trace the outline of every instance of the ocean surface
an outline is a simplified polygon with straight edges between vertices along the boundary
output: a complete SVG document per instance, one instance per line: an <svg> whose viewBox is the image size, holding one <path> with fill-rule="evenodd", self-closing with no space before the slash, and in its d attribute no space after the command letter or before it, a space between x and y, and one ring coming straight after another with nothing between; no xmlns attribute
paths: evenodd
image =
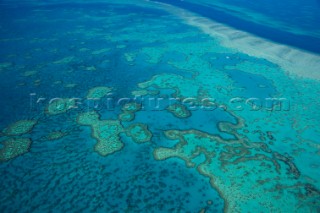
<svg viewBox="0 0 320 213"><path fill-rule="evenodd" d="M320 0L267 1L221 0L149 0L104 0L96 1L24 0L1 0L0 8L0 213L23 212L121 212L154 213L274 212L293 213L320 212Z"/></svg>

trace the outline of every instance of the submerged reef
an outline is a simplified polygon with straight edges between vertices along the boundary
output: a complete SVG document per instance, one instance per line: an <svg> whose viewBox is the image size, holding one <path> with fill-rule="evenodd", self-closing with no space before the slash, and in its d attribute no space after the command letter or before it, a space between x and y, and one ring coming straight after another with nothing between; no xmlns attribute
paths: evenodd
<svg viewBox="0 0 320 213"><path fill-rule="evenodd" d="M50 115L56 115L60 114L65 113L69 110L75 107L76 107L76 101L75 99L71 99L67 98L65 99L56 99L50 102L46 110L46 113Z"/></svg>
<svg viewBox="0 0 320 213"><path fill-rule="evenodd" d="M122 113L118 116L120 121L127 122L133 121L135 117L135 113L140 110L141 110L142 106L142 105L135 102L125 104L122 108Z"/></svg>
<svg viewBox="0 0 320 213"><path fill-rule="evenodd" d="M131 137L136 143L143 143L148 142L151 140L152 136L152 134L148 129L147 125L138 123L139 124L133 124L129 126L126 130L126 132L127 136Z"/></svg>
<svg viewBox="0 0 320 213"><path fill-rule="evenodd" d="M78 124L90 126L92 131L92 137L98 141L94 148L97 153L103 156L109 155L122 149L124 145L120 138L119 134L124 131L120 121L116 120L100 120L100 116L97 112L93 111L91 112L86 112L79 115L77 119Z"/></svg>
<svg viewBox="0 0 320 213"><path fill-rule="evenodd" d="M169 106L168 105L167 110L170 112L175 116L178 118L187 118L191 116L191 112L187 109L187 107L181 104L174 104Z"/></svg>
<svg viewBox="0 0 320 213"><path fill-rule="evenodd" d="M65 57L61 59L57 60L52 63L56 64L67 64L75 60L76 58L73 56L69 56Z"/></svg>
<svg viewBox="0 0 320 213"><path fill-rule="evenodd" d="M108 95L112 90L112 88L108 87L96 87L91 89L90 89L87 95L87 99L100 99Z"/></svg>
<svg viewBox="0 0 320 213"><path fill-rule="evenodd" d="M127 112L134 113L140 110L141 110L142 106L142 105L135 102L133 102L125 104L122 108L123 111Z"/></svg>
<svg viewBox="0 0 320 213"><path fill-rule="evenodd" d="M20 120L10 125L6 128L2 132L4 136L5 140L1 143L2 147L0 150L0 162L8 161L13 159L28 152L33 141L29 138L23 138L20 136L30 133L38 122L37 120Z"/></svg>
<svg viewBox="0 0 320 213"><path fill-rule="evenodd" d="M119 115L119 120L123 122L128 122L133 121L135 117L134 113L128 112L124 111L126 112L124 112L120 114Z"/></svg>
<svg viewBox="0 0 320 213"><path fill-rule="evenodd" d="M38 72L39 71L33 70L29 70L31 71L26 71L22 74L24 77L28 77L36 75Z"/></svg>
<svg viewBox="0 0 320 213"><path fill-rule="evenodd" d="M66 136L68 133L61 131L53 131L51 132L42 139L49 141L58 140Z"/></svg>
<svg viewBox="0 0 320 213"><path fill-rule="evenodd" d="M154 95L158 95L159 93L159 91L157 90L151 90L139 89L141 90L136 90L131 92L132 95L135 96L139 96Z"/></svg>
<svg viewBox="0 0 320 213"><path fill-rule="evenodd" d="M0 150L0 162L7 161L8 161L15 158L28 152L30 148L32 142L31 139L27 138L10 138L2 142L3 147Z"/></svg>
<svg viewBox="0 0 320 213"><path fill-rule="evenodd" d="M4 129L3 133L8 136L13 136L22 135L30 132L34 127L37 123L37 121L35 120L21 120L12 124L5 129Z"/></svg>
<svg viewBox="0 0 320 213"><path fill-rule="evenodd" d="M3 70L10 68L12 65L12 63L10 62L2 62L4 63L0 63L0 72Z"/></svg>

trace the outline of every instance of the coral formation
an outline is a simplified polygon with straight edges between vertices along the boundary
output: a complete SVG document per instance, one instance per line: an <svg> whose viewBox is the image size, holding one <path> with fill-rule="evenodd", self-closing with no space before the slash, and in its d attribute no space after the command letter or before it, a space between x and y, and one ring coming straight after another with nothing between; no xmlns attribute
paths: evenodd
<svg viewBox="0 0 320 213"><path fill-rule="evenodd" d="M122 108L123 111L134 113L140 110L141 110L142 106L142 105L135 102L132 102L125 104Z"/></svg>
<svg viewBox="0 0 320 213"><path fill-rule="evenodd" d="M69 110L76 107L76 101L75 99L71 99L65 98L67 99L53 99L49 104L46 110L46 113L50 115L56 115L60 114L65 113Z"/></svg>
<svg viewBox="0 0 320 213"><path fill-rule="evenodd" d="M127 136L132 137L133 140L137 143L143 143L148 142L151 140L152 136L152 134L148 129L147 125L138 123L139 124L133 124L129 126L126 130L126 132Z"/></svg>
<svg viewBox="0 0 320 213"><path fill-rule="evenodd" d="M54 132L50 132L46 137L45 135L45 140L47 140L51 141L60 139L66 136L67 134L67 133L60 131L52 131Z"/></svg>
<svg viewBox="0 0 320 213"><path fill-rule="evenodd" d="M128 112L124 112L119 115L119 120L123 122L129 122L133 120L134 120L135 116L134 113Z"/></svg>
<svg viewBox="0 0 320 213"><path fill-rule="evenodd" d="M35 120L20 120L10 125L5 129L4 129L3 133L8 136L12 136L21 135L28 133L32 130L37 123L37 121Z"/></svg>
<svg viewBox="0 0 320 213"><path fill-rule="evenodd" d="M174 104L169 106L168 105L167 110L170 112L175 116L178 118L187 118L191 116L191 112L187 109L187 107L181 104Z"/></svg>
<svg viewBox="0 0 320 213"><path fill-rule="evenodd" d="M100 99L108 95L112 90L112 88L108 87L95 87L91 89L90 89L87 96L87 99Z"/></svg>
<svg viewBox="0 0 320 213"><path fill-rule="evenodd" d="M133 102L131 102L126 104L122 107L122 111L123 111L119 116L119 120L123 121L124 122L129 122L134 120L135 116L135 112L141 110L142 106L143 105Z"/></svg>
<svg viewBox="0 0 320 213"><path fill-rule="evenodd" d="M83 113L78 116L77 121L80 125L87 125L91 127L92 133L92 137L98 141L94 149L99 155L106 156L112 154L122 149L124 145L121 140L119 134L124 131L120 121L116 120L100 120L100 117L98 113L94 111L91 112L87 112Z"/></svg>
<svg viewBox="0 0 320 213"><path fill-rule="evenodd" d="M31 139L27 138L10 138L2 142L3 147L0 150L0 162L3 161L8 161L15 158L28 152L30 148L32 142Z"/></svg>

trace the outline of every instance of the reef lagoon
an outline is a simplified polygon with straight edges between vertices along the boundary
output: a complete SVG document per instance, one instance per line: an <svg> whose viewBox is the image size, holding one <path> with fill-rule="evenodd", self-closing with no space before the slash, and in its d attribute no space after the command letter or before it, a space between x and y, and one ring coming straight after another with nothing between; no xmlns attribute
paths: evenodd
<svg viewBox="0 0 320 213"><path fill-rule="evenodd" d="M111 212L163 213L264 212L294 213L320 212L320 12L320 0L265 1L223 0L210 1L206 0L156 0L152 1L134 0L77 1L1 0L0 5L0 95L0 213L25 212Z"/></svg>

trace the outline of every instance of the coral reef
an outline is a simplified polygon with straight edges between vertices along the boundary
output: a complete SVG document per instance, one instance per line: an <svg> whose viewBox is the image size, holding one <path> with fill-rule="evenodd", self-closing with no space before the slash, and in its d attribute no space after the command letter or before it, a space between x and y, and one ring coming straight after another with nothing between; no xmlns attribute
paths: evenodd
<svg viewBox="0 0 320 213"><path fill-rule="evenodd" d="M58 131L52 131L54 132L50 132L47 136L46 135L44 139L50 141L57 140L62 138L66 136L67 134L66 132Z"/></svg>
<svg viewBox="0 0 320 213"><path fill-rule="evenodd" d="M122 108L123 111L134 113L140 110L141 110L142 106L142 105L135 102L133 102L125 104Z"/></svg>
<svg viewBox="0 0 320 213"><path fill-rule="evenodd" d="M148 129L147 125L138 123L139 124L133 124L126 128L126 132L127 136L131 137L136 143L143 143L148 142L151 140L152 136L152 134Z"/></svg>
<svg viewBox="0 0 320 213"><path fill-rule="evenodd" d="M133 102L129 103L128 103L123 106L122 109L123 112L119 115L119 120L125 122L129 122L134 120L135 116L135 112L141 110L142 106L143 105Z"/></svg>
<svg viewBox="0 0 320 213"><path fill-rule="evenodd" d="M112 90L112 88L108 87L96 87L91 89L90 89L87 95L87 99L100 99L108 95Z"/></svg>
<svg viewBox="0 0 320 213"><path fill-rule="evenodd" d="M37 123L37 121L35 120L20 120L10 125L5 129L4 129L3 133L8 136L12 136L21 135L28 133L32 130Z"/></svg>
<svg viewBox="0 0 320 213"><path fill-rule="evenodd" d="M1 143L3 146L1 150L0 148L0 162L3 161L8 161L15 158L28 152L30 148L32 142L31 139L27 138L10 138Z"/></svg>
<svg viewBox="0 0 320 213"><path fill-rule="evenodd" d="M124 112L119 115L119 120L123 122L129 122L133 120L134 120L135 116L134 113L128 112Z"/></svg>
<svg viewBox="0 0 320 213"><path fill-rule="evenodd" d="M181 104L174 104L169 106L168 105L167 110L170 112L175 116L178 118L187 118L191 116L191 112L187 109L187 107Z"/></svg>
<svg viewBox="0 0 320 213"><path fill-rule="evenodd" d="M94 148L95 151L102 156L106 156L118 151L122 149L124 145L121 140L119 134L124 131L120 121L116 120L100 120L100 117L98 113L94 111L90 112L86 112L79 115L77 119L78 124L83 125L87 125L91 127L92 133L92 137L98 141Z"/></svg>
<svg viewBox="0 0 320 213"><path fill-rule="evenodd" d="M75 99L71 99L65 98L67 99L56 99L50 102L46 110L46 113L50 115L56 115L60 114L65 113L69 110L75 107L76 107L76 101Z"/></svg>

